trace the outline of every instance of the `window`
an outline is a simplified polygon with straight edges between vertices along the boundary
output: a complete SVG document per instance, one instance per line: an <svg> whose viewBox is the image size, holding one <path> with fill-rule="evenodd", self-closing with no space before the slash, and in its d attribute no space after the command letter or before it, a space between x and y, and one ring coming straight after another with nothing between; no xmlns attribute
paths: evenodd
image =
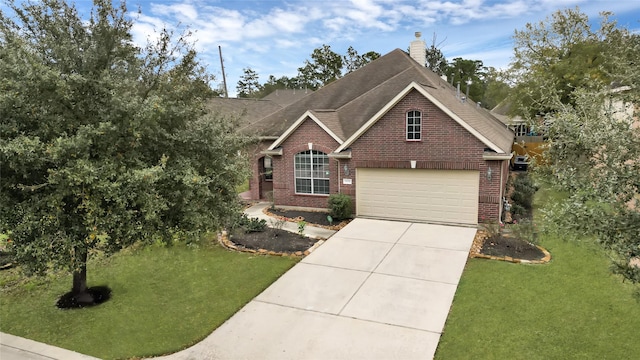
<svg viewBox="0 0 640 360"><path fill-rule="evenodd" d="M272 181L273 179L273 173L272 158L266 155L263 159L263 172L264 180L267 181Z"/></svg>
<svg viewBox="0 0 640 360"><path fill-rule="evenodd" d="M329 157L324 153L310 149L309 151L301 152L295 155L295 192L302 194L329 194Z"/></svg>
<svg viewBox="0 0 640 360"><path fill-rule="evenodd" d="M529 133L529 127L525 124L518 124L513 126L515 134L515 136L527 136Z"/></svg>
<svg viewBox="0 0 640 360"><path fill-rule="evenodd" d="M406 119L406 139L409 141L421 141L421 120L422 116L420 111L415 110L407 112Z"/></svg>

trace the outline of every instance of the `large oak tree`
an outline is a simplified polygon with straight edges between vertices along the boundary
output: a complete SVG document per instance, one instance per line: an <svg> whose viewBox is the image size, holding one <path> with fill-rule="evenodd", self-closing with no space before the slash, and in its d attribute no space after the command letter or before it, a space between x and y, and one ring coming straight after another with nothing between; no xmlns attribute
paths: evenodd
<svg viewBox="0 0 640 360"><path fill-rule="evenodd" d="M598 29L593 30L587 17L577 9L560 10L539 24L527 24L524 30L516 31L516 56L515 71L519 74L516 94L522 115L544 113L547 126L548 147L545 163L538 168L553 186L567 194L567 198L546 211L551 223L564 237L569 235L568 229L572 229L584 237L595 237L611 257L617 272L633 282L640 283L640 125L638 115L640 111L640 65L640 37L610 21L606 12Z"/></svg>
<svg viewBox="0 0 640 360"><path fill-rule="evenodd" d="M11 12L0 15L0 231L9 234L18 262L32 272L43 272L52 267L73 271L73 292L79 302L91 303L93 299L87 290L86 259L95 251L113 252L137 241L168 241L177 235L195 234L215 229L237 211L236 185L246 176L246 161L239 154L247 140L235 134L233 121L205 115L204 102L212 93L208 85L210 78L198 62L196 54L184 37L176 38L166 31L160 31L157 42L140 49L132 41L130 20L124 3L114 6L110 0L96 0L90 15L81 16L73 6L61 0L42 0L22 4L8 3Z"/></svg>

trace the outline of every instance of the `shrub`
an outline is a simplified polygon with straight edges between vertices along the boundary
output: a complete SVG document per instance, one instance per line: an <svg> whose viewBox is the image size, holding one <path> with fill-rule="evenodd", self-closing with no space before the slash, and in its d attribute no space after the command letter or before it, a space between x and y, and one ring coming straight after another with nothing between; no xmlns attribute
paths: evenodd
<svg viewBox="0 0 640 360"><path fill-rule="evenodd" d="M533 195L537 190L530 177L526 173L522 173L517 175L513 183L514 189L513 193L511 197L515 207L517 205L527 210L531 210L532 206Z"/></svg>
<svg viewBox="0 0 640 360"><path fill-rule="evenodd" d="M242 213L237 216L232 222L230 226L231 230L238 229L242 229L246 233L257 232L261 232L265 230L267 224L266 220L257 218L258 217L249 218L247 214Z"/></svg>
<svg viewBox="0 0 640 360"><path fill-rule="evenodd" d="M330 212L330 216L334 219L341 220L351 218L353 211L353 206L351 197L347 195L343 194L331 194L328 200L328 205Z"/></svg>

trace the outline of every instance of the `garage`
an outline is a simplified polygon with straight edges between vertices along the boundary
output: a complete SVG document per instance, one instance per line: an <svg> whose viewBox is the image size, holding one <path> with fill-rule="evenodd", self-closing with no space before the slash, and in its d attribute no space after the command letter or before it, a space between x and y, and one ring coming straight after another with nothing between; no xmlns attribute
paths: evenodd
<svg viewBox="0 0 640 360"><path fill-rule="evenodd" d="M357 168L356 173L356 212L358 216L396 220L477 225L478 209L479 181L479 171L459 170L394 169L364 168Z"/></svg>

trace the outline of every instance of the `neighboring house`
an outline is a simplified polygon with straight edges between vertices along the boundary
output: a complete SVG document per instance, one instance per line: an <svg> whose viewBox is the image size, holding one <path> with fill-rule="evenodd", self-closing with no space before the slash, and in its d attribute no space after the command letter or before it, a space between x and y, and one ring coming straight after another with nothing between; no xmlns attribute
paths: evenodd
<svg viewBox="0 0 640 360"><path fill-rule="evenodd" d="M279 110L245 126L243 131L259 136L260 140L253 159L253 177L250 182L252 199L272 199L276 206L327 208L328 195L338 193L347 194L354 199L356 216L440 223L476 225L480 221L500 220L514 135L505 125L476 104L463 98L452 86L424 66L424 54L417 54L418 62L400 49L396 49L365 66ZM424 42L418 38L419 45L411 48L424 48Z"/></svg>
<svg viewBox="0 0 640 360"><path fill-rule="evenodd" d="M539 163L544 160L543 153L546 148L546 144L544 136L544 122L542 118L539 119L539 124L538 128L530 126L521 116L512 116L506 115L510 112L511 104L508 100L504 100L490 111L493 115L511 129L515 135L515 141L513 147L513 153L516 155L525 155L530 159L534 159Z"/></svg>

